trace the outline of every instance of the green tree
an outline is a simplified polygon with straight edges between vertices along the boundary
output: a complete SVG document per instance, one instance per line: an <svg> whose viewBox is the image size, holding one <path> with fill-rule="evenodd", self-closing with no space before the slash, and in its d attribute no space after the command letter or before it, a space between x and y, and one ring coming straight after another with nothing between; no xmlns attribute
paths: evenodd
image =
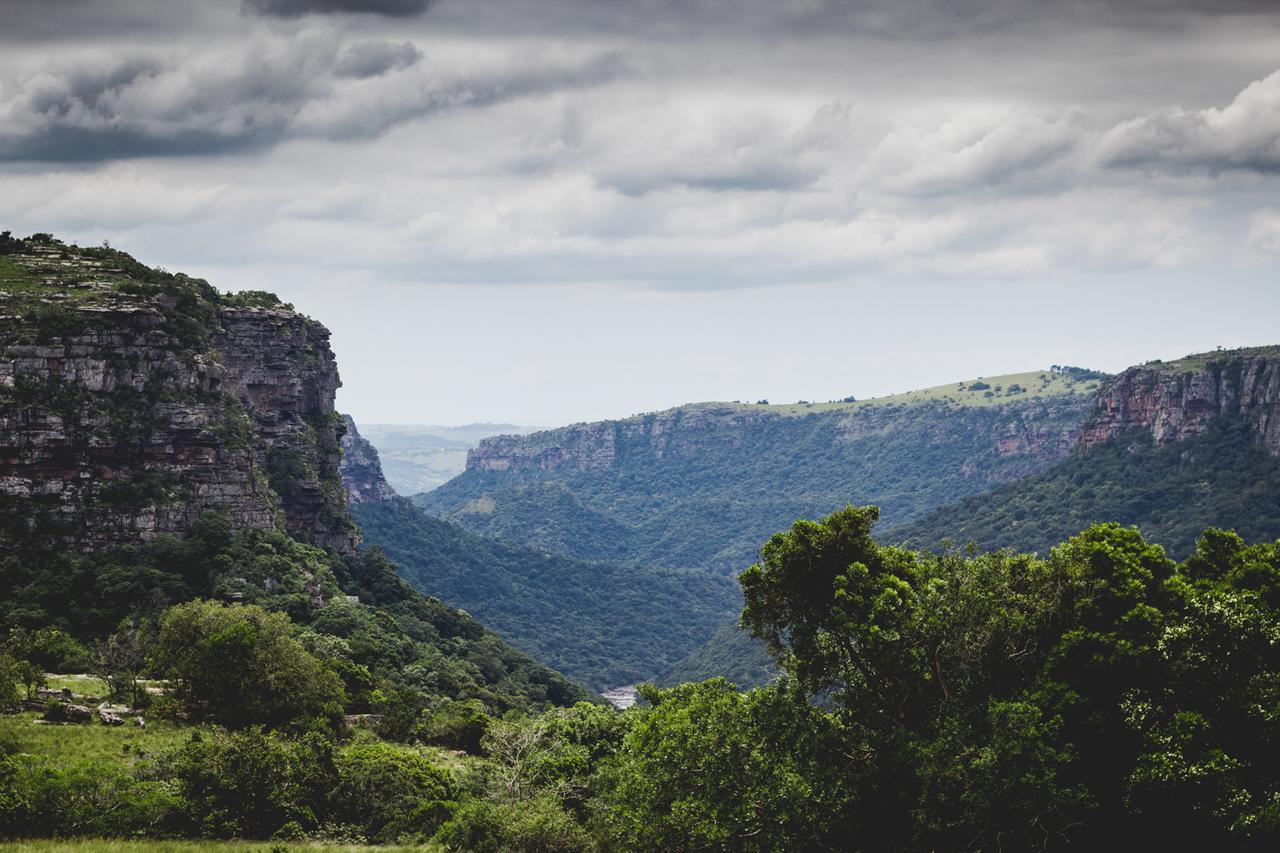
<svg viewBox="0 0 1280 853"><path fill-rule="evenodd" d="M827 774L812 752L827 727L818 712L807 705L799 694L775 687L741 693L722 678L666 690L644 687L644 697L654 707L640 714L625 737L616 774L616 783L604 821L610 836L622 849L665 850L740 850L803 849L827 837L832 804L844 789L842 781Z"/></svg>
<svg viewBox="0 0 1280 853"><path fill-rule="evenodd" d="M255 727L243 731L227 733L201 730L173 757L172 771L192 827L201 835L222 838L240 837L268 838L290 823L307 829L315 826L337 779L331 742L313 732L297 739Z"/></svg>
<svg viewBox="0 0 1280 853"><path fill-rule="evenodd" d="M173 607L162 617L152 660L154 668L174 682L174 695L192 718L217 721L233 729L259 724L274 728L340 727L345 696L340 678L294 639L289 617L251 605L235 606L200 600Z"/></svg>

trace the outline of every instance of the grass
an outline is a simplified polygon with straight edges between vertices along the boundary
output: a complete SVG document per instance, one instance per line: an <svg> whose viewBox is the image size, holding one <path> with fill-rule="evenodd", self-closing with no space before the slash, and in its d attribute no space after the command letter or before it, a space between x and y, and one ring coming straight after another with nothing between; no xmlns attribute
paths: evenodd
<svg viewBox="0 0 1280 853"><path fill-rule="evenodd" d="M979 378L892 395L849 402L840 401L766 405L752 404L757 408L788 415L801 415L813 412L848 411L877 406L914 405L942 402L965 407L984 407L1005 404L1011 402L1090 394L1098 389L1101 380L1079 378L1073 375L1042 370ZM1013 385L1022 388L1022 392L1010 392ZM976 383L980 383L978 388L972 387Z"/></svg>
<svg viewBox="0 0 1280 853"><path fill-rule="evenodd" d="M109 689L107 683L96 676L85 674L60 674L46 673L46 687L51 690L70 689L75 696L98 697L106 697Z"/></svg>
<svg viewBox="0 0 1280 853"><path fill-rule="evenodd" d="M37 722L41 714L35 712L0 716L0 742L6 750L47 756L53 759L96 759L132 762L146 756L152 756L176 748L185 743L195 729L164 721L148 719L146 729L138 728L129 721L123 726L105 726L96 721L88 724L46 724Z"/></svg>
<svg viewBox="0 0 1280 853"><path fill-rule="evenodd" d="M1264 346L1248 348L1224 349L1206 353L1190 354L1182 358L1167 362L1156 360L1141 366L1166 373L1191 372L1198 372L1215 363L1224 363L1240 357L1266 356L1275 357L1280 356L1280 346Z"/></svg>
<svg viewBox="0 0 1280 853"><path fill-rule="evenodd" d="M379 853L400 853L404 851L443 850L439 845L407 846L369 846L336 844L332 845L311 842L291 843L280 842L212 841L187 841L171 840L149 841L105 839L76 839L71 840L40 840L0 842L0 851L7 853L45 853L49 851L69 851L73 853L158 853L172 851L176 853L232 853L232 851L248 853L272 853L276 851L294 851L317 850L329 853L362 853L369 851Z"/></svg>

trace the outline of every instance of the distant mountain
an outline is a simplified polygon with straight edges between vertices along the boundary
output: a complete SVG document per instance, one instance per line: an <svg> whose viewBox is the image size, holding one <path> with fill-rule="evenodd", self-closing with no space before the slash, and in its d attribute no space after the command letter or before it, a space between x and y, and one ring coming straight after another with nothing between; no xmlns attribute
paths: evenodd
<svg viewBox="0 0 1280 853"><path fill-rule="evenodd" d="M1206 525L1234 529L1250 542L1280 538L1280 346L1196 354L1173 362L1154 362L1127 370L1099 386L1072 453L1047 470L957 502L878 534L881 541L935 549L946 539L960 547L972 543L983 549L1011 548L1022 551L1044 551L1095 522L1115 521L1139 527L1148 540L1162 545L1178 558L1188 556ZM661 677L662 684L725 675L743 685L762 683L775 671L762 647L731 625Z"/></svg>
<svg viewBox="0 0 1280 853"><path fill-rule="evenodd" d="M1043 470L1062 458L1073 444L1102 375L1086 371L1052 370L958 383L873 401L780 405L717 403L695 404L623 420L581 424L527 435L487 438L468 454L467 471L436 490L413 498L430 513L455 522L474 532L576 557L700 569L730 576L748 566L766 537L800 517L819 517L846 503L879 503L889 523L903 523L945 504Z"/></svg>
<svg viewBox="0 0 1280 853"><path fill-rule="evenodd" d="M524 434L534 431L533 427L501 423L474 423L460 426L367 424L361 426L364 437L378 449L387 481L401 495L411 495L431 490L464 471L467 451L475 447L482 439L501 434Z"/></svg>

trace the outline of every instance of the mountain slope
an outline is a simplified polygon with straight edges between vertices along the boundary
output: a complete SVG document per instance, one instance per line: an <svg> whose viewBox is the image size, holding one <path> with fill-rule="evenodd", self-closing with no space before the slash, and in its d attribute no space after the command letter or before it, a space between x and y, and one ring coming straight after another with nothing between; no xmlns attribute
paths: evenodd
<svg viewBox="0 0 1280 853"><path fill-rule="evenodd" d="M1207 525L1233 529L1252 542L1280 538L1280 347L1205 353L1174 362L1149 364L1129 369L1104 386L1074 454L1049 471L939 510L923 518L888 531L886 538L917 546L935 547L946 537L960 544L972 541L984 549L1042 550L1098 520L1138 526L1145 536L1181 558L1190 553L1199 534Z"/></svg>
<svg viewBox="0 0 1280 853"><path fill-rule="evenodd" d="M738 610L740 598L734 582L698 571L588 562L476 536L427 514L403 498L356 504L351 509L368 544L381 546L413 586L475 615L513 644L597 690L651 678L707 640L715 628Z"/></svg>
<svg viewBox="0 0 1280 853"><path fill-rule="evenodd" d="M1067 453L1089 406L1086 390L1096 379L1054 379L1062 392L1039 397L1002 386L997 403L963 382L964 391L907 401L893 399L798 409L762 405L698 404L624 420L577 425L525 436L486 439L469 456L467 472L434 491L413 498L426 510L477 532L585 558L704 569L729 576L748 566L765 538L800 517L819 517L848 502L878 502L890 523L909 520L949 502L1044 469Z"/></svg>

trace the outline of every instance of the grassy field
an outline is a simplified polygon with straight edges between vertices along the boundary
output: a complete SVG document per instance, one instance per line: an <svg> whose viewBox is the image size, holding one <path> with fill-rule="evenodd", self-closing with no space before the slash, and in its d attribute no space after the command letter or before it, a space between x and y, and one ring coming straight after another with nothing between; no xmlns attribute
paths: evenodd
<svg viewBox="0 0 1280 853"><path fill-rule="evenodd" d="M1258 356L1275 357L1280 356L1280 346L1265 346L1261 347L1226 349L1206 353L1190 354L1180 359L1169 361L1154 361L1146 363L1144 367L1167 373L1184 372L1198 372L1215 363L1225 363L1237 358Z"/></svg>
<svg viewBox="0 0 1280 853"><path fill-rule="evenodd" d="M45 724L38 721L40 715L36 711L0 716L0 742L8 749L18 752L43 755L56 759L62 758L123 760L128 763L178 747L188 739L193 729L158 720L148 720L146 729L138 728L130 722L116 727L102 725L96 721L89 724Z"/></svg>
<svg viewBox="0 0 1280 853"><path fill-rule="evenodd" d="M1010 402L1075 395L1087 395L1097 390L1100 384L1099 379L1082 379L1072 375L1044 370L979 378L881 397L847 402L838 401L764 405L754 404L759 408L782 414L799 415L815 412L850 410L875 406L908 405L943 402L958 406L981 407L1005 404Z"/></svg>
<svg viewBox="0 0 1280 853"><path fill-rule="evenodd" d="M48 853L52 851L69 851L73 853L191 853L242 853L273 853L277 851L299 851L314 850L329 853L362 853L369 851L379 853L399 853L403 851L444 850L438 845L428 845L409 847L385 846L332 845L313 843L256 842L234 841L187 841L171 840L149 841L98 839L79 839L75 840L39 840L8 842L0 842L0 850L4 853Z"/></svg>
<svg viewBox="0 0 1280 853"><path fill-rule="evenodd" d="M62 674L46 673L46 687L51 690L70 689L76 697L106 697L108 693L108 686L105 681L96 676L85 674Z"/></svg>

